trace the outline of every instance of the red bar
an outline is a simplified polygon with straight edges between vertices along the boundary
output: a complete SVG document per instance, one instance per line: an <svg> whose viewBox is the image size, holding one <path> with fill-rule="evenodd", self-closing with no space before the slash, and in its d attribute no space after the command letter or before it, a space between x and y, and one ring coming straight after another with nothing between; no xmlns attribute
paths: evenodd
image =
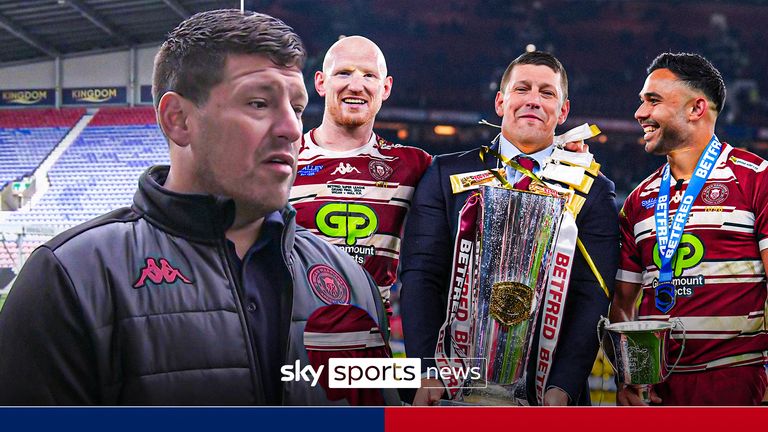
<svg viewBox="0 0 768 432"><path fill-rule="evenodd" d="M688 432L750 430L756 431L765 430L768 419L768 407L740 407L736 408L718 407L570 407L564 408L542 407L399 407L385 409L385 432L400 432L409 430L430 431L443 430L447 431L488 432L504 431L517 432L540 432L552 430L567 432L577 431L654 432Z"/></svg>

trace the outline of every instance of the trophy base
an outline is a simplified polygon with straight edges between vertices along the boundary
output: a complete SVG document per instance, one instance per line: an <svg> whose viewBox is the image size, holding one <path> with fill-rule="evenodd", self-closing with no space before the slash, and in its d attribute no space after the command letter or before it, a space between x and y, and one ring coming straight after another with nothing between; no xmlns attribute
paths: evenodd
<svg viewBox="0 0 768 432"><path fill-rule="evenodd" d="M458 401L445 401L447 405L480 406L523 406L528 405L526 397L525 385L523 381L519 381L511 384L499 384L489 383L484 387L478 387L468 388L463 391L462 399ZM476 385L483 383L472 382Z"/></svg>
<svg viewBox="0 0 768 432"><path fill-rule="evenodd" d="M452 400L442 400L439 402L439 406L477 406L474 404L460 401Z"/></svg>

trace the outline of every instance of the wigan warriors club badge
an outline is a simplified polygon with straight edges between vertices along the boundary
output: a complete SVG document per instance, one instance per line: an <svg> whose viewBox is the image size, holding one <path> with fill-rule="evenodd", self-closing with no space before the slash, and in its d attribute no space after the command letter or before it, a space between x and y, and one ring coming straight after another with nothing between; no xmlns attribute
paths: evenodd
<svg viewBox="0 0 768 432"><path fill-rule="evenodd" d="M370 174L375 179L379 181L384 181L388 179L392 174L393 170L390 166L383 162L378 160L371 160L368 165Z"/></svg>
<svg viewBox="0 0 768 432"><path fill-rule="evenodd" d="M311 287L316 296L327 304L347 304L350 300L350 290L346 281L337 271L326 265L318 264L310 268L308 272L308 279Z"/></svg>
<svg viewBox="0 0 768 432"><path fill-rule="evenodd" d="M728 198L729 194L729 190L727 186L723 184L719 183L708 184L701 192L702 199L706 204L711 205L718 205L723 203Z"/></svg>

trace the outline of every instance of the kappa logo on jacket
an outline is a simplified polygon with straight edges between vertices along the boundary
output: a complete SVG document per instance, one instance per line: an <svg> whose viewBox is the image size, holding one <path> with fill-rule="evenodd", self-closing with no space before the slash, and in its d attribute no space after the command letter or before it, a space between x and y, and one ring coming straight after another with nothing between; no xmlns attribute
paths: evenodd
<svg viewBox="0 0 768 432"><path fill-rule="evenodd" d="M150 257L146 259L146 266L141 269L141 274L138 280L134 283L133 288L139 288L144 287L147 279L156 285L164 282L169 284L180 280L187 284L191 284L192 282L189 278L185 277L178 269L172 267L165 258L159 258L159 266L155 258Z"/></svg>

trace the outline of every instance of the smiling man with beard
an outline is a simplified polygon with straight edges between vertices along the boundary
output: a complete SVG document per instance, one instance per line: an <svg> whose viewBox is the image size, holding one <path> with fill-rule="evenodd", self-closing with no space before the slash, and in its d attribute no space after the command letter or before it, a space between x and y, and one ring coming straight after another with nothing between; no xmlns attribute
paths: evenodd
<svg viewBox="0 0 768 432"><path fill-rule="evenodd" d="M373 132L376 115L392 90L393 79L388 73L384 55L375 43L361 36L349 36L341 39L330 47L325 57L322 71L315 72L315 89L320 96L325 98L325 109L321 125L303 135L298 162L298 174L291 192L290 202L297 210L297 223L346 251L374 277L387 308L391 314L390 289L396 279L403 225L415 187L431 160L431 156L420 149L390 142Z"/></svg>

